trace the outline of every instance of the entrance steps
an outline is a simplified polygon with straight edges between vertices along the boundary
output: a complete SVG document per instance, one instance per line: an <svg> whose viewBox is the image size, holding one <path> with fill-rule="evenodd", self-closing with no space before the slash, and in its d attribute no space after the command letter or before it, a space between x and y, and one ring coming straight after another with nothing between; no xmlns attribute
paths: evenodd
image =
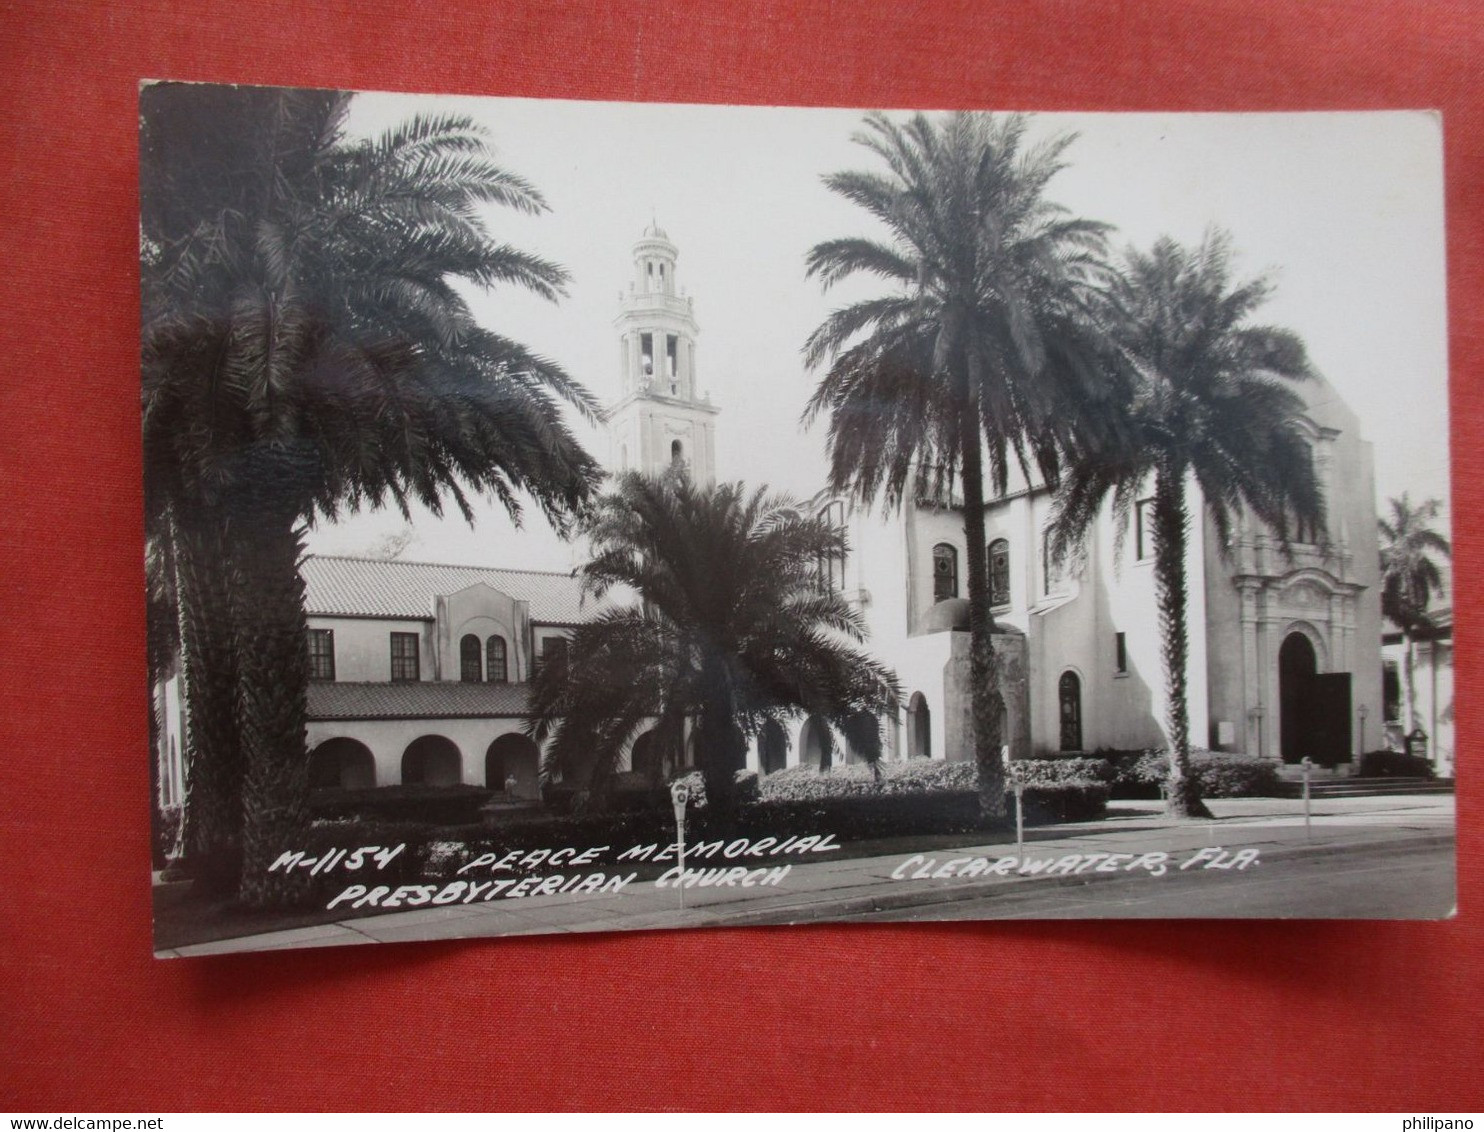
<svg viewBox="0 0 1484 1132"><path fill-rule="evenodd" d="M1454 792L1454 780L1413 777L1337 778L1316 776L1311 779L1311 797L1315 799L1427 794L1450 794ZM1283 779L1283 796L1294 798L1302 797L1302 778L1284 774Z"/></svg>

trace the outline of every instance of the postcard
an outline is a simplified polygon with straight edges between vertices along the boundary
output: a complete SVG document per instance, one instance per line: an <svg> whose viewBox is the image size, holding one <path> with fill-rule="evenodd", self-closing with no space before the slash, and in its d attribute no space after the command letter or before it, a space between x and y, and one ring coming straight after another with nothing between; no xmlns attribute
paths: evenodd
<svg viewBox="0 0 1484 1132"><path fill-rule="evenodd" d="M565 102L158 83L141 87L142 372L156 953L163 956L465 937L809 922L1035 918L1443 918L1454 912L1454 755L1442 119L1426 112L1247 114L954 112Z"/></svg>

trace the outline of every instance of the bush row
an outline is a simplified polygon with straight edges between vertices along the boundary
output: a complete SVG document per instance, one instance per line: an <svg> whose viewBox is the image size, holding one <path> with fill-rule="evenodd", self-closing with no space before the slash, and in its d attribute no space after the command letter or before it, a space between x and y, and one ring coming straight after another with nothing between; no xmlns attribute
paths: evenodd
<svg viewBox="0 0 1484 1132"><path fill-rule="evenodd" d="M1278 796L1282 790L1277 764L1269 760L1243 755L1192 749L1189 767L1202 796L1210 798ZM1160 797L1162 787L1169 775L1169 755L1166 749L1148 749L1143 751L1104 752L1101 757L1110 765L1111 775L1108 779L1113 798L1151 799Z"/></svg>
<svg viewBox="0 0 1484 1132"><path fill-rule="evenodd" d="M813 771L781 772L762 781L757 800L743 802L724 826L709 815L709 806L690 810L687 827L688 840L757 836L832 835L841 842L898 836L963 833L983 829L972 764L907 765L896 774L885 774L875 790L869 767L846 767L823 773ZM614 872L613 854L633 845L668 844L674 837L673 815L667 803L663 808L559 816L539 811L514 812L493 829L481 823L450 824L422 821L387 821L345 818L315 821L303 849L306 857L317 857L332 848L407 846L383 869L304 876L306 902L322 904L353 882L395 885L448 881L479 854L569 847L579 850L607 845L612 850L588 869ZM1105 813L1109 790L1107 783L1076 777L1028 784L1022 790L1027 824L1096 819ZM1013 815L1013 800L1007 792L1007 812ZM767 785L774 777L782 780L770 791Z"/></svg>
<svg viewBox="0 0 1484 1132"><path fill-rule="evenodd" d="M313 790L310 795L309 807L312 818L325 821L358 819L364 821L395 821L450 825L479 822L481 809L495 793L491 789L470 785L444 786L397 785L354 790L330 789Z"/></svg>

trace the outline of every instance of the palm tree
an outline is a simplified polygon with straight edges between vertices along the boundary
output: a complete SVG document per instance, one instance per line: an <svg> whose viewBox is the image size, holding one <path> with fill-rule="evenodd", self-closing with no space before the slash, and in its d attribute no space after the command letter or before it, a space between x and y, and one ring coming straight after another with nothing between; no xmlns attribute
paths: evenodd
<svg viewBox="0 0 1484 1132"><path fill-rule="evenodd" d="M1011 463L1054 482L1062 456L1090 417L1078 409L1107 395L1083 309L1088 282L1101 271L1106 226L1072 217L1044 196L1072 136L1029 145L1027 118L958 113L937 122L919 113L902 125L881 114L869 115L857 140L885 165L885 172L842 172L826 178L827 187L869 212L885 229L885 239L847 238L818 243L808 255L808 273L827 288L853 275L876 276L892 285L891 293L839 308L812 334L804 350L810 367L829 365L806 411L805 422L827 413L832 489L892 508L948 497L956 480L962 491L971 622L971 694L980 799L987 817L1004 811L985 525L985 456L994 491L1004 494Z"/></svg>
<svg viewBox="0 0 1484 1132"><path fill-rule="evenodd" d="M744 767L747 740L768 723L801 713L816 713L847 738L871 762L881 754L878 718L898 692L894 676L857 648L866 632L860 616L839 593L820 583L818 562L845 551L844 535L821 517L806 515L791 498L733 484L700 488L678 469L657 480L629 472L599 505L589 530L594 555L582 572L584 588L598 597L618 587L638 598L637 604L603 611L575 631L566 650L542 665L533 682L531 734L540 742L550 741L542 772L579 784L599 805L623 751L638 733L652 725L663 756L678 766L688 724L711 803L725 814L733 802L735 772Z"/></svg>
<svg viewBox="0 0 1484 1132"><path fill-rule="evenodd" d="M1192 250L1163 237L1147 255L1132 249L1105 292L1100 313L1114 351L1133 379L1110 442L1075 462L1066 472L1054 506L1051 549L1058 558L1074 554L1110 496L1119 546L1141 494L1153 479L1154 578L1167 697L1164 725L1170 749L1169 812L1176 817L1207 816L1189 769L1187 582L1185 560L1191 515L1186 482L1192 479L1225 554L1235 518L1243 507L1275 531L1286 548L1294 524L1322 528L1324 507L1310 449L1298 425L1306 405L1292 385L1312 377L1303 342L1291 332L1250 323L1250 317L1271 293L1266 280L1232 283L1230 238L1213 230Z"/></svg>
<svg viewBox="0 0 1484 1132"><path fill-rule="evenodd" d="M1405 645L1403 725L1408 730L1415 726L1414 646L1417 634L1426 632L1431 626L1428 611L1434 594L1444 588L1443 572L1432 555L1451 557L1451 541L1431 527L1443 511L1441 501L1432 498L1413 506L1407 493L1389 500L1390 517L1377 520L1383 542L1380 553L1382 611L1401 631Z"/></svg>
<svg viewBox="0 0 1484 1132"><path fill-rule="evenodd" d="M142 93L143 419L149 530L171 541L190 729L191 845L236 871L231 859L240 850L244 898L265 898L268 864L302 826L305 789L306 631L299 565L306 523L353 508L391 503L407 513L414 500L440 513L447 498L472 519L471 495L491 495L518 518L523 494L559 524L585 503L599 472L562 421L562 403L592 416L592 401L558 367L477 323L455 285L513 283L554 300L566 281L561 268L491 240L482 213L492 203L537 213L546 207L535 189L492 162L485 133L464 117L418 117L372 141L352 141L343 129L350 96L338 93L163 84Z"/></svg>

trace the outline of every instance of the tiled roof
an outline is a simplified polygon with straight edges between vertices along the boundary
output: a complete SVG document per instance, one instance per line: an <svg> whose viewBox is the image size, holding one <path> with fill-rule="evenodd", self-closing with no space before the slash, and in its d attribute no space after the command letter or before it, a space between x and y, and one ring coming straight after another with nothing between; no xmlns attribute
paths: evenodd
<svg viewBox="0 0 1484 1132"><path fill-rule="evenodd" d="M311 615L373 616L432 619L434 596L452 594L481 581L515 599L529 602L532 621L574 625L592 614L597 604L590 598L584 607L578 579L569 574L362 558L313 555L305 559L300 571L306 584L306 612Z"/></svg>
<svg viewBox="0 0 1484 1132"><path fill-rule="evenodd" d="M356 683L314 682L309 685L308 717L312 720L415 718L483 718L523 716L528 707L529 685L504 683L467 683L452 681L421 681L394 683Z"/></svg>

